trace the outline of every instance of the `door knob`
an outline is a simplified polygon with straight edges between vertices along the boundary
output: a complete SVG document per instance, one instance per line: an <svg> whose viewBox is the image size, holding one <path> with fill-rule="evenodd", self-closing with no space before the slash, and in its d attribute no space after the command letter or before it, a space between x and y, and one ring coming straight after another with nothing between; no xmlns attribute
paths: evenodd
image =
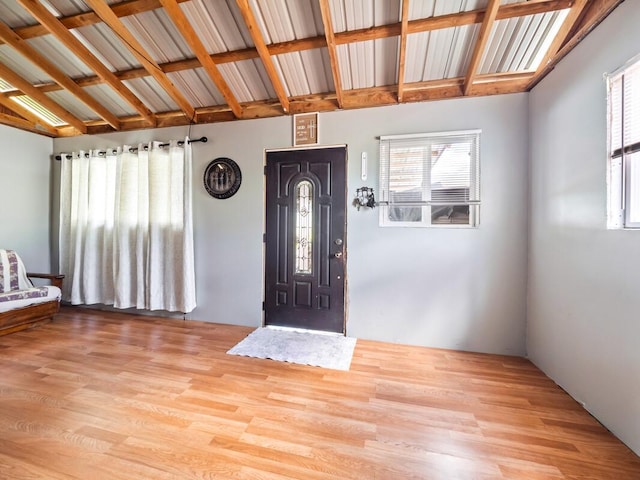
<svg viewBox="0 0 640 480"><path fill-rule="evenodd" d="M334 257L339 259L340 258L342 257L342 252L336 252L334 255Z"/></svg>

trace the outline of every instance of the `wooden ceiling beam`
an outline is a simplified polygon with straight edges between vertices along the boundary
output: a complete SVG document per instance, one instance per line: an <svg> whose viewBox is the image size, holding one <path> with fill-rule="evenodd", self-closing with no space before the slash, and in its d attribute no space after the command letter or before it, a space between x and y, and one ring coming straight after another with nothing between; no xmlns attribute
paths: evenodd
<svg viewBox="0 0 640 480"><path fill-rule="evenodd" d="M175 102L189 120L192 120L195 116L195 109L179 90L175 86L148 53L145 49L104 0L83 0L89 5L105 24L109 26L116 35L120 38L122 42L148 72L160 85L165 91Z"/></svg>
<svg viewBox="0 0 640 480"><path fill-rule="evenodd" d="M409 83L405 84L405 100L410 102L462 97L464 77L459 78ZM478 75L472 95L476 96L523 92L534 74L519 72L487 75ZM385 86L344 91L344 109L351 109L397 104L396 85ZM322 112L335 111L337 106L335 93L321 93L290 98L290 113ZM264 118L284 115L278 99L241 104L244 112L243 118ZM196 123L207 123L237 120L228 106L215 106L196 109ZM158 127L186 126L188 123L181 111L157 113ZM124 131L144 128L139 117L121 118L122 127ZM87 122L88 134L106 133L104 121ZM61 137L71 135L67 129L59 129Z"/></svg>
<svg viewBox="0 0 640 480"><path fill-rule="evenodd" d="M30 61L41 69L57 83L67 90L95 112L115 129L119 129L119 122L116 116L82 89L76 83L49 60L37 51L24 40L17 35L4 22L0 21L0 38Z"/></svg>
<svg viewBox="0 0 640 480"><path fill-rule="evenodd" d="M570 44L575 44L579 42L612 12L616 8L625 0L591 0L585 7L581 16L574 26L561 48L561 50L565 50Z"/></svg>
<svg viewBox="0 0 640 480"><path fill-rule="evenodd" d="M275 117L285 115L278 100L272 101L261 101L241 104L244 114L242 119ZM208 107L198 108L196 112L197 123L207 123L231 121L238 120L228 106L216 106L214 107ZM177 126L185 126L189 124L180 110L172 112L162 112L157 114L158 124L158 128ZM121 118L123 131L130 131L144 128L139 117ZM88 134L93 135L107 133L108 125L98 121L98 122L88 122ZM64 137L76 135L69 128L61 128L58 135Z"/></svg>
<svg viewBox="0 0 640 480"><path fill-rule="evenodd" d="M320 6L325 35L326 45L328 50L334 86L338 108L343 108L343 98L341 77L338 56L337 52L332 18L328 0L320 0Z"/></svg>
<svg viewBox="0 0 640 480"><path fill-rule="evenodd" d="M0 63L0 78L2 78L7 82L38 103L43 107L62 120L66 122L81 133L86 133L86 127L83 121L73 115L35 87L29 82L2 63Z"/></svg>
<svg viewBox="0 0 640 480"><path fill-rule="evenodd" d="M455 13L408 21L408 34L418 33L475 24L483 22L486 9ZM496 20L506 19L560 10L568 8L573 4L574 0L534 0L501 6L498 10ZM377 26L364 29L341 32L336 34L336 44L343 44L391 37L401 35L402 25L400 21L399 23Z"/></svg>
<svg viewBox="0 0 640 480"><path fill-rule="evenodd" d="M409 25L409 33L413 33L476 23L482 23L484 10L469 11L411 21ZM570 8L574 0L531 0L502 6L497 15L498 20ZM401 23L364 29L362 30L336 33L336 43L340 44L399 35ZM110 5L113 11L119 18L156 9L161 7L160 0L128 0ZM308 49L326 47L326 42L323 36L308 38L275 44L268 47L272 55ZM61 23L68 29L72 29L96 24L101 22L100 17L93 12L85 12L60 18ZM14 29L16 33L25 39L46 35L48 31L41 25L32 25ZM353 34L357 34L361 39L349 39ZM175 0L181 3L191 0ZM601 0L591 0L595 3ZM277 50L282 47L284 51Z"/></svg>
<svg viewBox="0 0 640 480"><path fill-rule="evenodd" d="M500 4L500 0L489 0L476 42L472 56L468 66L463 87L464 94L469 95L478 69L487 44L490 37Z"/></svg>
<svg viewBox="0 0 640 480"><path fill-rule="evenodd" d="M536 83L539 75L544 72L547 65L557 54L572 29L580 17L589 0L575 0L574 4L569 11L558 32L549 47L545 55L541 61L531 82L532 83Z"/></svg>
<svg viewBox="0 0 640 480"><path fill-rule="evenodd" d="M250 59L259 58L257 52L254 48L250 48L231 52L224 52L210 55L212 60L216 64L226 63ZM158 65L164 74L199 68L203 66L197 57L182 60L163 63ZM117 78L122 81L127 80L131 80L150 76L148 71L140 67L114 72ZM75 79L76 83L82 87L97 85L104 82L97 76L89 76ZM56 91L62 88L54 83L47 83L36 87L45 92ZM9 92L10 95L14 95L19 94L19 92Z"/></svg>
<svg viewBox="0 0 640 480"><path fill-rule="evenodd" d="M529 90L539 83L557 64L564 57L590 32L606 18L615 8L621 4L624 0L591 0L585 7L582 14L564 41L561 47L554 56L546 61L546 64L541 64L533 79L530 82L527 88Z"/></svg>
<svg viewBox="0 0 640 480"><path fill-rule="evenodd" d="M345 92L345 109L356 109L367 108L367 102L371 102L378 106L397 105L397 90L395 86L386 86L384 87L379 87L350 90Z"/></svg>
<svg viewBox="0 0 640 480"><path fill-rule="evenodd" d="M410 34L483 22L484 10L475 11L458 13L409 21L407 25L407 34ZM574 0L533 0L515 4L503 5L498 11L496 20L511 18L559 10L565 8L569 8ZM375 27L367 29L334 33L336 45L354 42L388 37L401 34L402 23ZM270 56L320 48L325 48L327 44L325 36L319 36L267 45ZM239 50L212 54L211 58L216 65L260 58L255 47ZM176 72L200 67L201 63L196 57L188 59L158 64L164 73ZM124 12L130 14L135 5L142 4L140 8L158 4L160 0L135 0L112 5L115 14L119 6L118 15ZM128 80L150 76L149 72L142 67L114 72L119 80ZM102 83L101 79L96 76L76 80L79 85L84 87ZM61 89L57 84L48 84L37 87L46 92ZM618 4L623 0L592 0L598 3L613 3ZM24 29L16 29L15 32L24 35ZM64 18L60 21L67 26ZM11 96L20 92L10 92ZM94 12L85 15L93 16ZM179 2L188 0L175 0Z"/></svg>
<svg viewBox="0 0 640 480"><path fill-rule="evenodd" d="M338 110L337 101L335 94L324 94L326 95L314 96L307 96L300 98L296 97L292 97L290 105L291 105L291 114L322 112L328 112Z"/></svg>
<svg viewBox="0 0 640 480"><path fill-rule="evenodd" d="M272 58L266 45L252 10L249 4L248 0L236 0L236 1L260 58L264 66L268 76L285 113L289 113L289 101L282 82L276 69Z"/></svg>
<svg viewBox="0 0 640 480"><path fill-rule="evenodd" d="M261 118L292 113L335 110L339 106L346 109L388 105L402 101L411 102L460 97L466 95L488 95L526 91L537 79L532 72L525 72L488 75L477 74L477 69L491 31L490 24L497 20L537 14L573 7L582 2L581 11L572 10L573 21L563 24L561 38L549 50L543 72L535 72L535 75L545 75L558 58L571 48L622 0L532 0L501 6L494 0L485 9L408 21L408 0L403 3L403 13L400 22L356 31L349 31L291 41L266 45L248 0L237 0L246 23L257 47L214 54L198 51L204 45L190 46L197 57L158 65L155 70L165 73L198 68L210 62L217 68L218 64L259 58L263 61L279 99L239 104L242 110L242 118ZM398 85L344 91L336 81L336 92L288 98L272 56L311 49L327 47L335 53L338 45L399 35L401 48L398 63ZM465 77L424 82L406 83L404 76L406 61L406 38L410 34L482 23L478 44L485 43L482 48L476 47L472 60L476 67L468 70ZM187 118L182 110L155 114L158 126L172 126L233 120L238 118L231 104L193 109L193 116ZM185 0L130 0L107 6L105 0L85 0L90 5L95 2L112 9L112 15L117 18L164 6L168 14ZM59 19L66 29L94 24L104 20L94 6L94 11ZM146 64L144 68L137 68L113 73L121 81L153 75ZM119 119L123 131L145 128L145 118L141 115ZM105 119L82 123L88 133L94 134L112 131ZM15 29L19 35L31 38L46 33L44 25ZM75 80L79 87L105 83L104 79L97 76ZM44 92L58 90L62 86L49 84L31 88L47 98ZM76 135L75 130L69 126L56 129L59 135ZM323 19L330 18L328 0L321 0L324 7ZM339 78L337 55L331 70L335 78ZM23 93L19 85L13 84L20 90L4 94L5 98ZM30 4L36 0L18 0ZM179 28L180 21L173 20Z"/></svg>
<svg viewBox="0 0 640 480"><path fill-rule="evenodd" d="M460 97L464 95L463 87L464 83L464 77L426 82L418 82L413 84L405 91L405 97L407 102L417 102ZM490 75L484 76L486 80L477 80L469 96L483 96L524 92L532 74L513 74L502 77Z"/></svg>
<svg viewBox="0 0 640 480"><path fill-rule="evenodd" d="M312 37L282 42L268 45L267 47L270 55L278 55L327 47L326 36L315 36L317 37Z"/></svg>
<svg viewBox="0 0 640 480"><path fill-rule="evenodd" d="M401 26L398 71L398 85L397 90L398 102L402 104L403 100L405 79L405 67L407 43L409 7L409 0L402 0Z"/></svg>
<svg viewBox="0 0 640 480"><path fill-rule="evenodd" d="M110 5L116 17L123 17L144 12L153 10L161 7L160 0L128 0ZM94 12L84 12L73 15L58 18L62 24L68 29L73 29L96 24L102 21L98 15ZM43 25L38 24L21 27L15 29L16 34L25 39L33 38L45 35L49 33ZM176 0L179 4L189 0Z"/></svg>
<svg viewBox="0 0 640 480"><path fill-rule="evenodd" d="M15 100L0 94L0 104L7 110L19 116L30 125L30 131L37 131L37 133L46 133L53 137L58 135L57 129L47 123L41 118Z"/></svg>
<svg viewBox="0 0 640 480"><path fill-rule="evenodd" d="M575 0L523 0L518 3L513 3L501 6L497 15L496 20L500 20L505 19L523 16L526 16L566 9L571 7Z"/></svg>
<svg viewBox="0 0 640 480"><path fill-rule="evenodd" d="M211 56L199 38L196 32L183 12L176 0L160 0L166 12L174 23L198 59L200 63L225 99L236 117L241 118L243 113L242 108L235 97L226 81L221 74Z"/></svg>
<svg viewBox="0 0 640 480"><path fill-rule="evenodd" d="M149 126L155 126L155 117L152 111L144 105L140 99L135 95L97 58L48 10L37 0L18 0L22 7L26 10L35 18L53 35L85 64L94 71L101 80L108 85L144 118L147 122Z"/></svg>
<svg viewBox="0 0 640 480"><path fill-rule="evenodd" d="M36 124L28 120L4 113L0 113L0 124L16 128L51 137L58 137L58 133L56 129L53 134L49 129L43 130L41 124Z"/></svg>

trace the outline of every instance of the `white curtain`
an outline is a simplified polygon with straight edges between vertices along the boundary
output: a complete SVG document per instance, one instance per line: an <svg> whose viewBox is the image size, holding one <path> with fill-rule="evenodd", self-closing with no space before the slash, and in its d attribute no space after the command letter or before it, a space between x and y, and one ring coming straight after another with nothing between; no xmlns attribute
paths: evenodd
<svg viewBox="0 0 640 480"><path fill-rule="evenodd" d="M138 146L136 151L128 145L106 153L98 151L74 152L69 160L63 157L61 170L60 219L60 267L65 276L63 299L75 305L100 303L121 308L191 312L196 306L193 243L192 206L192 171L191 148L187 138L182 147L174 140L165 148L158 142Z"/></svg>

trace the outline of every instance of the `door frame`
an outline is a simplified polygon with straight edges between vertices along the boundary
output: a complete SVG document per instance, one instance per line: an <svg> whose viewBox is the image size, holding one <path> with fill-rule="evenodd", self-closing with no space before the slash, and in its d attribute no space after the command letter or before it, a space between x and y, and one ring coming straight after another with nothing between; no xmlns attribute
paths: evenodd
<svg viewBox="0 0 640 480"><path fill-rule="evenodd" d="M343 258L343 275L344 279L343 286L343 326L341 335L346 336L346 329L348 317L348 307L349 303L348 290L348 243L347 239L348 227L348 144L330 144L328 145L309 145L297 147L267 148L263 149L263 173L262 177L263 183L263 209L262 240L262 305L261 312L262 316L261 323L262 328L266 326L265 306L266 286L266 236L267 216L266 189L267 153L272 152L300 151L309 150L314 150L332 148L345 148L345 213L344 232L345 246ZM293 327L276 327L294 330L304 330ZM332 334L328 332L320 332L326 334Z"/></svg>

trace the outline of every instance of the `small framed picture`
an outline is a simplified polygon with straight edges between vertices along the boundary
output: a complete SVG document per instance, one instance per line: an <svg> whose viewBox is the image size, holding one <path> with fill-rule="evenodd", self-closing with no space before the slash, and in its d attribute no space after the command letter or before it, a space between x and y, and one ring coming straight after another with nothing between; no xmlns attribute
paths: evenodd
<svg viewBox="0 0 640 480"><path fill-rule="evenodd" d="M313 145L318 144L318 120L319 114L316 112L312 113L296 114L293 117L293 146Z"/></svg>

